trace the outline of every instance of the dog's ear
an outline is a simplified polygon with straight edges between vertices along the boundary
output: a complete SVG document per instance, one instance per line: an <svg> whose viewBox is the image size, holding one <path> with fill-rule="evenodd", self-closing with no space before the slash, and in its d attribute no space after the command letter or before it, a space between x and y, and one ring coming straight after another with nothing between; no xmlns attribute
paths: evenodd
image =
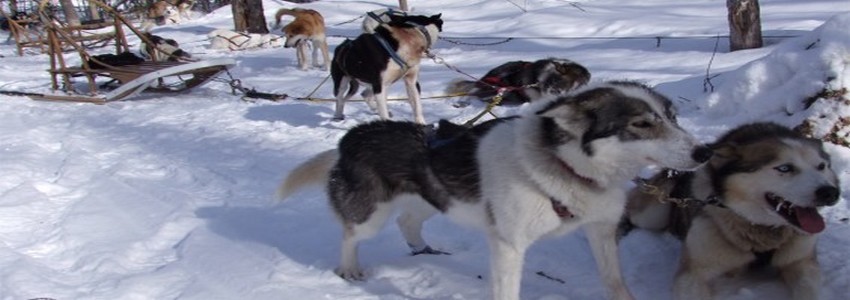
<svg viewBox="0 0 850 300"><path fill-rule="evenodd" d="M582 132L586 131L591 121L583 110L578 102L573 97L567 96L562 96L553 101L535 114L545 118L550 118L573 135L580 136ZM569 127L565 125L569 123Z"/></svg>
<svg viewBox="0 0 850 300"><path fill-rule="evenodd" d="M441 17L441 13L439 14L433 15L429 17L429 18L433 24L435 24L437 27L439 32L442 32L443 19L442 21Z"/></svg>
<svg viewBox="0 0 850 300"><path fill-rule="evenodd" d="M731 162L734 161L740 160L739 149L740 146L732 143L714 143L709 146L713 151L713 155L708 164L711 168L716 170L721 168Z"/></svg>

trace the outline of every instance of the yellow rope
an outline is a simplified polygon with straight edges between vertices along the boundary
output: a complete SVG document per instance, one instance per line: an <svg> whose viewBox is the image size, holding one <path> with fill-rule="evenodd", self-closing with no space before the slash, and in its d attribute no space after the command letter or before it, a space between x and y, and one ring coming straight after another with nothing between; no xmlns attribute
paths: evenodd
<svg viewBox="0 0 850 300"><path fill-rule="evenodd" d="M466 93L455 93L451 94L435 96L420 97L420 99L441 99L457 97L466 96ZM327 98L323 98L311 97L307 96L307 97L296 98L302 100L306 100L316 102L335 102L337 99ZM393 98L388 98L387 101L393 101L410 100L406 97L395 97ZM347 100L350 102L364 102L366 99L358 99L356 100Z"/></svg>

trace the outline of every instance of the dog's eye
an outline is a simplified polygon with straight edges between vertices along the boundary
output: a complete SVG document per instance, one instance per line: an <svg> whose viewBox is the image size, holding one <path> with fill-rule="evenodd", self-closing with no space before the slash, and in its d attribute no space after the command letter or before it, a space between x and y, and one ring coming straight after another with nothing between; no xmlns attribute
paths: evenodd
<svg viewBox="0 0 850 300"><path fill-rule="evenodd" d="M653 126L653 123L649 121L645 120L640 120L642 121L637 121L632 123L631 125L634 127L639 128L649 128Z"/></svg>
<svg viewBox="0 0 850 300"><path fill-rule="evenodd" d="M816 168L817 170L822 171L826 169L826 163L820 163Z"/></svg>
<svg viewBox="0 0 850 300"><path fill-rule="evenodd" d="M788 164L784 164L776 167L774 169L781 173L788 173L794 171L794 167L792 165Z"/></svg>

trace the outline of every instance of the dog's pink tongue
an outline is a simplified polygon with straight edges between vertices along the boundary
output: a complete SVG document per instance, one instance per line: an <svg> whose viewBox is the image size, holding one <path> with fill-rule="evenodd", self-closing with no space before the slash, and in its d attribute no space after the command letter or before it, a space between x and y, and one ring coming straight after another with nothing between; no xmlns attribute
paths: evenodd
<svg viewBox="0 0 850 300"><path fill-rule="evenodd" d="M822 217L815 208L810 207L806 208L802 207L794 207L795 215L800 226L803 230L809 233L814 234L821 232L825 229L825 223Z"/></svg>

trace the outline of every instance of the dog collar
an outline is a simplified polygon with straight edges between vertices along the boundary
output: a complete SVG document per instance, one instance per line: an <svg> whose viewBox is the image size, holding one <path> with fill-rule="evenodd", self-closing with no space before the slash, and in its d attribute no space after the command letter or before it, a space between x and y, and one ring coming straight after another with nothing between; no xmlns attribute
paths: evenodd
<svg viewBox="0 0 850 300"><path fill-rule="evenodd" d="M571 166L561 159L557 159L560 163L562 168L568 173L577 179L582 183L593 188L598 188L599 186L597 182L593 179L582 175L577 173Z"/></svg>
<svg viewBox="0 0 850 300"><path fill-rule="evenodd" d="M563 219L570 219L576 217L569 209L569 208L553 197L550 197L551 204L553 209L558 216Z"/></svg>

